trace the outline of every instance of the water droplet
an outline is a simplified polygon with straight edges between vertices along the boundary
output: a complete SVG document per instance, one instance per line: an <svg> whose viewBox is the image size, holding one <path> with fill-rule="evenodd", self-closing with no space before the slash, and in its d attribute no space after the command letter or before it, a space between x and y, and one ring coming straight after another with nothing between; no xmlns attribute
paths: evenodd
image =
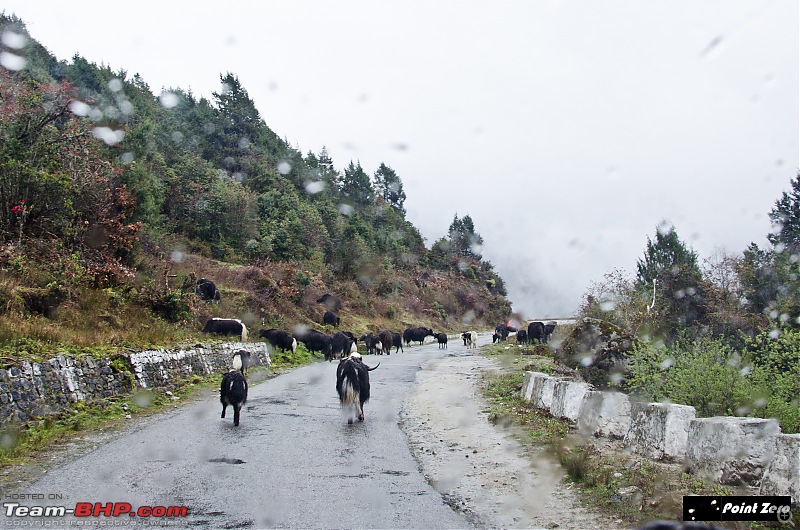
<svg viewBox="0 0 800 530"><path fill-rule="evenodd" d="M173 108L178 105L179 101L178 95L173 92L169 91L163 91L159 97L159 102L163 107L168 109Z"/></svg>
<svg viewBox="0 0 800 530"><path fill-rule="evenodd" d="M9 52L3 51L0 55L0 65L10 70L17 71L22 70L26 66L27 62L25 58L15 54Z"/></svg>
<svg viewBox="0 0 800 530"><path fill-rule="evenodd" d="M667 235L673 231L672 223L665 219L657 225L657 230L659 234L663 236Z"/></svg>
<svg viewBox="0 0 800 530"><path fill-rule="evenodd" d="M108 88L113 92L118 92L122 90L123 86L122 82L120 79L116 78L112 78L108 83Z"/></svg>
<svg viewBox="0 0 800 530"><path fill-rule="evenodd" d="M79 116L86 116L90 113L91 107L85 103L77 100L73 100L69 105L70 110L75 114Z"/></svg>
<svg viewBox="0 0 800 530"><path fill-rule="evenodd" d="M281 161L280 163L279 161L277 168L280 174L282 175L286 175L291 172L292 168L292 166L289 162L285 161Z"/></svg>
<svg viewBox="0 0 800 530"><path fill-rule="evenodd" d="M180 263L183 261L184 257L184 253L178 250L174 250L170 255L170 260L176 263Z"/></svg>
<svg viewBox="0 0 800 530"><path fill-rule="evenodd" d="M237 144L239 148L244 149L248 148L251 144L250 140L246 137L241 137L237 143Z"/></svg>
<svg viewBox="0 0 800 530"><path fill-rule="evenodd" d="M616 307L616 302L612 300L607 300L600 303L600 307L602 311L606 312L613 311Z"/></svg>
<svg viewBox="0 0 800 530"><path fill-rule="evenodd" d="M101 126L92 128L92 134L97 138L102 140L108 145L113 145L123 140L125 132L121 130L112 130L110 127Z"/></svg>
<svg viewBox="0 0 800 530"><path fill-rule="evenodd" d="M580 358L580 362L583 366L587 367L591 365L593 362L593 356L591 355L585 355Z"/></svg>
<svg viewBox="0 0 800 530"><path fill-rule="evenodd" d="M24 48L27 43L28 38L23 34L17 33L11 30L7 30L2 33L1 41L2 39L2 44L10 48L16 49L20 49Z"/></svg>
<svg viewBox="0 0 800 530"><path fill-rule="evenodd" d="M666 358L660 365L661 370L665 370L671 367L674 363L674 359L672 358Z"/></svg>
<svg viewBox="0 0 800 530"><path fill-rule="evenodd" d="M126 152L121 155L120 156L120 162L127 165L128 164L132 163L134 160L134 154L131 152Z"/></svg>
<svg viewBox="0 0 800 530"><path fill-rule="evenodd" d="M773 339L775 339L779 338L781 333L780 330L776 329L774 329L769 332L769 337Z"/></svg>
<svg viewBox="0 0 800 530"><path fill-rule="evenodd" d="M347 216L351 215L353 213L354 209L353 207L347 204L343 203L341 203L338 208L340 213Z"/></svg>
<svg viewBox="0 0 800 530"><path fill-rule="evenodd" d="M326 185L324 181L320 180L321 181L310 181L306 182L305 187L306 192L312 195L323 191Z"/></svg>

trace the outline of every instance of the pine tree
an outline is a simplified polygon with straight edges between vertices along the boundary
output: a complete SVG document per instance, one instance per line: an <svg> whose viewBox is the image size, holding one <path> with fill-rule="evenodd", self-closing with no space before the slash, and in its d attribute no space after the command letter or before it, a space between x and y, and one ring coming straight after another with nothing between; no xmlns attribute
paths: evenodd
<svg viewBox="0 0 800 530"><path fill-rule="evenodd" d="M358 205L364 206L371 204L374 200L375 193L372 187L369 176L365 173L360 163L355 164L351 161L345 170L341 185L341 192L343 196L351 200Z"/></svg>
<svg viewBox="0 0 800 530"><path fill-rule="evenodd" d="M786 251L791 254L800 253L800 171L791 183L791 192L784 192L769 215L774 227L774 231L768 235L768 239L778 251Z"/></svg>
<svg viewBox="0 0 800 530"><path fill-rule="evenodd" d="M374 175L375 190L386 202L404 214L406 213L403 205L406 198L400 178L393 169L383 163L382 162Z"/></svg>

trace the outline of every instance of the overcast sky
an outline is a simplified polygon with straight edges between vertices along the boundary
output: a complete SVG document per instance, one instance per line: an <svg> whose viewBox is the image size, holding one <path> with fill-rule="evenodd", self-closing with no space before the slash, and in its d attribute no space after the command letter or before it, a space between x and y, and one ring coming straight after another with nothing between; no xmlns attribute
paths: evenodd
<svg viewBox="0 0 800 530"><path fill-rule="evenodd" d="M141 1L130 3L5 0L0 8L25 20L30 34L62 61L75 55L141 76L157 96L164 88L179 87L210 98L224 72L236 73L269 127L305 153L327 147L339 171L355 159L372 175L382 161L394 169L404 182L408 216L430 244L445 234L453 216L469 214L485 241L483 253L507 283L512 306L526 318L573 316L589 284L617 267L632 273L662 219L673 223L680 237L706 259L718 247L738 254L752 241L765 248L770 209L798 172L800 5L796 0L401 1Z"/></svg>

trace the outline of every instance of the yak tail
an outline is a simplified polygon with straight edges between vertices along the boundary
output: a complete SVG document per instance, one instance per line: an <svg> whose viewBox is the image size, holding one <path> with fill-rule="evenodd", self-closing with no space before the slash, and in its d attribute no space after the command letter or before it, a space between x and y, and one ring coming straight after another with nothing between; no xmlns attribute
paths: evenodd
<svg viewBox="0 0 800 530"><path fill-rule="evenodd" d="M242 321L241 326L242 324L242 329L241 338L243 342L248 340L248 331L244 323Z"/></svg>
<svg viewBox="0 0 800 530"><path fill-rule="evenodd" d="M293 354L296 353L297 345L297 341L293 336L292 340L292 344L291 347Z"/></svg>
<svg viewBox="0 0 800 530"><path fill-rule="evenodd" d="M342 405L358 405L360 397L358 392L354 388L352 383L350 379L346 378L344 382L343 393L341 400Z"/></svg>

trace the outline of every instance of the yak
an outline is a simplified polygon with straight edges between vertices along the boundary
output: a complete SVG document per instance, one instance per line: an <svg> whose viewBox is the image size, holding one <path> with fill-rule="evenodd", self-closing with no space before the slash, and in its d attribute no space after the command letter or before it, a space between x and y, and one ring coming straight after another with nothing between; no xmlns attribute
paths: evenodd
<svg viewBox="0 0 800 530"><path fill-rule="evenodd" d="M221 418L225 418L226 414L226 410L229 405L233 407L234 413L234 426L239 426L240 414L243 405L247 402L248 385L245 377L243 371L249 359L249 353L242 350L234 354L233 365L235 369L230 371L223 375L220 388L220 400L223 407L222 409ZM243 355L247 353L246 357Z"/></svg>
<svg viewBox="0 0 800 530"><path fill-rule="evenodd" d="M237 319L210 318L207 322L202 332L218 334L223 336L234 335L239 335L242 341L246 341L248 336L248 331L244 323Z"/></svg>
<svg viewBox="0 0 800 530"><path fill-rule="evenodd" d="M422 327L418 327L414 328L410 328L406 329L403 333L403 339L406 344L413 342L420 342L420 344L424 344L424 339L428 336L434 336L434 332L430 329Z"/></svg>
<svg viewBox="0 0 800 530"><path fill-rule="evenodd" d="M336 389L340 399L340 403L343 408L353 406L355 410L358 421L364 421L364 416L363 407L365 402L369 400L370 394L369 371L375 370L381 363L371 368L364 364L360 354L354 353L349 356L341 360L337 368L337 374ZM348 424L353 423L353 417L348 417Z"/></svg>
<svg viewBox="0 0 800 530"><path fill-rule="evenodd" d="M265 330L263 329L259 331L259 338L266 338L267 340L274 348L279 349L284 352L291 350L293 354L296 352L297 344L297 340L286 331L275 329L269 329Z"/></svg>

